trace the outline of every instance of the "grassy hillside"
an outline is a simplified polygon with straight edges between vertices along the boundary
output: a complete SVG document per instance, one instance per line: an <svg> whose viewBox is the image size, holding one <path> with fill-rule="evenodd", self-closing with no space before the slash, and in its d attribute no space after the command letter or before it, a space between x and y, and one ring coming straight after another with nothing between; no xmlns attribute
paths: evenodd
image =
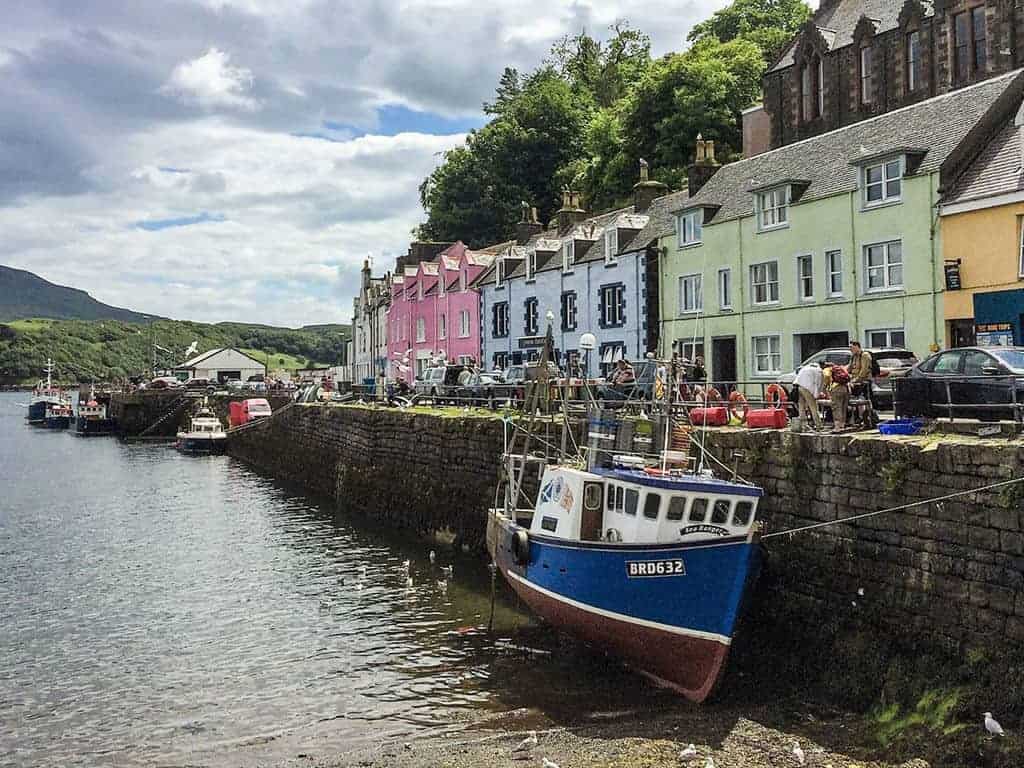
<svg viewBox="0 0 1024 768"><path fill-rule="evenodd" d="M342 363L345 344L351 332L348 325L320 325L298 330L236 323L205 324L185 321L157 320L145 324L107 320L93 321L29 318L0 324L0 383L13 383L38 379L48 357L54 360L62 380L99 381L138 375L150 369L154 344L169 351L157 350L157 368L168 368L185 361L185 350L195 341L199 352L226 346L238 347L260 360L269 359L269 370L302 368L309 362L319 365L336 365Z"/></svg>
<svg viewBox="0 0 1024 768"><path fill-rule="evenodd" d="M54 284L30 272L0 265L0 322L35 317L90 320L107 319L129 322L145 322L155 317L101 303L84 291Z"/></svg>

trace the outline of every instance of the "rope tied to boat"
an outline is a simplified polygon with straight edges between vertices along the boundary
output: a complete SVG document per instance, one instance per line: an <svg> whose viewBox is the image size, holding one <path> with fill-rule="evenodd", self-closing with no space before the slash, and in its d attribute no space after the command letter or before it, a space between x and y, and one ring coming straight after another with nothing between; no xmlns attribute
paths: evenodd
<svg viewBox="0 0 1024 768"><path fill-rule="evenodd" d="M940 505L949 500L1013 485L1024 482L1024 476L998 482L972 489L955 492L941 496L908 503L897 506L851 516L832 521L819 522L781 531L765 534L760 538L765 539L786 535L791 536L796 534L820 528L847 523L884 514L893 513L920 506L931 504Z"/></svg>

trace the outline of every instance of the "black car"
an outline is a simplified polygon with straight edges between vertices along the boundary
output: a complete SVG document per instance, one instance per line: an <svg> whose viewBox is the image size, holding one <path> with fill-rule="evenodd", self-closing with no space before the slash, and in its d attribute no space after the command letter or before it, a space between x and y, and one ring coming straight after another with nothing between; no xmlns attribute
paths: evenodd
<svg viewBox="0 0 1024 768"><path fill-rule="evenodd" d="M939 352L918 363L902 378L895 380L895 405L898 416L910 416L976 418L981 420L1018 419L1024 408L1024 347L966 347Z"/></svg>

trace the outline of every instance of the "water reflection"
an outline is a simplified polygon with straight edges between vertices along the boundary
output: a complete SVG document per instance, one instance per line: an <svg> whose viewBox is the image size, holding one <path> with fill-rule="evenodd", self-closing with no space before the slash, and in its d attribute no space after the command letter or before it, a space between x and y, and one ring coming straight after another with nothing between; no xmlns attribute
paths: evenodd
<svg viewBox="0 0 1024 768"><path fill-rule="evenodd" d="M562 650L549 631L534 627L499 581L494 638L481 631L490 612L490 576L481 558L457 558L454 577L444 585L440 568L452 559L444 553L431 565L426 546L339 516L324 504L282 487L228 457L184 457L165 445L127 444L26 428L18 395L0 395L0 763L84 765L99 764L138 765L221 757L253 744L264 754L294 756L293 743L314 744L325 752L346 750L357 744L453 726L481 710L498 712L535 705L554 713L620 701L624 690L641 684L613 664L578 649ZM405 559L411 560L412 587L406 587Z"/></svg>

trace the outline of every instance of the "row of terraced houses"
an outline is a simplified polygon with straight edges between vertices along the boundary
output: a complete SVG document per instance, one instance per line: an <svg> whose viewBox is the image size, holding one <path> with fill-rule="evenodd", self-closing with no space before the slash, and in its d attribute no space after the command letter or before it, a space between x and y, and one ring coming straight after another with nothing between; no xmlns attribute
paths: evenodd
<svg viewBox="0 0 1024 768"><path fill-rule="evenodd" d="M526 204L514 240L475 250L456 244L417 244L390 275L364 279L356 310L353 358L364 375L411 379L434 359L472 358L489 370L527 361L537 354L535 340L551 320L559 363L586 362L591 373L646 354L704 356L714 381L771 380L822 348L858 340L869 347L903 346L923 356L939 348L1024 343L1024 51L1024 7L996 2L825 0L764 78L764 101L743 113L743 158L720 165L713 141L698 139L685 190L671 191L640 170L631 203L617 210L588 214L577 194L567 190L555 219L544 226ZM584 332L598 339L588 359L579 349Z"/></svg>

